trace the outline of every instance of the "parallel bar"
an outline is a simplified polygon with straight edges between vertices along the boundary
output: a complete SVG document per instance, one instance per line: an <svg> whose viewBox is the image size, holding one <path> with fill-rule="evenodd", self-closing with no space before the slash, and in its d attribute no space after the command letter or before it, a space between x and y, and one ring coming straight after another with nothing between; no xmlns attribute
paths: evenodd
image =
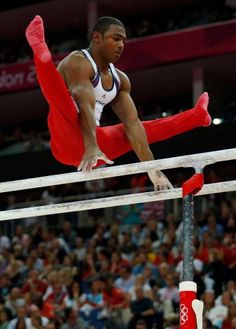
<svg viewBox="0 0 236 329"><path fill-rule="evenodd" d="M125 195L80 201L65 203L53 204L49 205L25 208L19 209L9 210L0 212L0 221L12 219L16 219L33 217L63 213L66 213L80 211L110 207L125 205L130 204L143 203L162 200L174 199L182 197L182 188L175 188L177 189L166 190L155 192L149 192L134 194ZM230 192L236 190L236 180L232 181L217 183L204 185L203 189L196 195L203 195L215 193Z"/></svg>
<svg viewBox="0 0 236 329"><path fill-rule="evenodd" d="M33 178L14 181L4 182L0 183L0 193L30 189L55 185L59 185L104 178L122 176L141 173L151 170L157 170L171 169L181 167L194 167L203 168L207 165L212 164L216 162L234 160L236 159L236 148L223 150L183 156L169 158L165 159L149 161L131 164L95 169L88 173L81 172L77 172Z"/></svg>

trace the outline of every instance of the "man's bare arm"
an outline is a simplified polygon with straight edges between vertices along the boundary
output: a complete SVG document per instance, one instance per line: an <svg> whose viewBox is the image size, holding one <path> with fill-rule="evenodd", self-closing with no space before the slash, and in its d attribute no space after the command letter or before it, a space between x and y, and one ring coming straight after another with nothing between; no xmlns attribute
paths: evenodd
<svg viewBox="0 0 236 329"><path fill-rule="evenodd" d="M130 83L128 77L124 73L120 72L121 82L121 88L119 93L115 100L111 104L114 111L124 125L125 131L131 145L138 158L142 161L148 161L154 159L152 152L149 146L145 130L141 122L138 117L137 110L132 99L130 95ZM169 181L161 171L149 171L149 176L154 185L155 189L161 189L165 188L172 187L171 183Z"/></svg>
<svg viewBox="0 0 236 329"><path fill-rule="evenodd" d="M146 135L145 130L141 122L138 117L137 111L133 101L130 95L130 83L127 77L122 73L121 80L121 88L118 95L111 105L113 110L119 118L124 125L125 131L131 145L136 154L140 161L153 160L154 158L149 146Z"/></svg>
<svg viewBox="0 0 236 329"><path fill-rule="evenodd" d="M103 159L108 165L112 163L98 147L96 136L96 123L94 111L95 105L95 98L92 84L90 80L93 73L91 66L83 56L75 52L65 59L58 67L59 72L61 73L74 100L79 110L79 120L84 142L85 152L79 167L78 170L89 171L96 165L98 159Z"/></svg>

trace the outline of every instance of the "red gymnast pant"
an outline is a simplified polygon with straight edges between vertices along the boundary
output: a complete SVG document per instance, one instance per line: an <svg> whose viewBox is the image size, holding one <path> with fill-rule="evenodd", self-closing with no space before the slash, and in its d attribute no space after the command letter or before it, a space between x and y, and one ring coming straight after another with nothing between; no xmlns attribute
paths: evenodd
<svg viewBox="0 0 236 329"><path fill-rule="evenodd" d="M48 124L51 136L50 144L53 155L59 162L67 165L78 166L84 153L83 137L81 132L79 120L79 115L72 99L61 76L57 70L53 62L43 63L34 55L37 76L42 91L49 105L50 109L48 117ZM209 116L205 109L195 107L178 114L165 118L142 122L146 132L149 144L164 140L174 136L201 126L206 125L206 120L209 120ZM123 155L132 149L126 136L123 124L96 128L97 140L100 149L105 153L108 158L112 160ZM104 162L99 161L98 166Z"/></svg>

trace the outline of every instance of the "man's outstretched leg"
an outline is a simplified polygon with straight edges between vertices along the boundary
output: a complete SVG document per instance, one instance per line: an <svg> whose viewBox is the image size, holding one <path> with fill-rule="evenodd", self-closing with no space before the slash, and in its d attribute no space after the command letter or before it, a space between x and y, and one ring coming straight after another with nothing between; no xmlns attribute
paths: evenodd
<svg viewBox="0 0 236 329"><path fill-rule="evenodd" d="M164 140L199 127L208 127L211 123L211 118L208 112L209 97L207 92L204 92L199 98L195 105L192 109L184 111L178 114L165 118L159 119L152 121L142 122L146 131L147 136L149 143L153 143L159 141Z"/></svg>
<svg viewBox="0 0 236 329"><path fill-rule="evenodd" d="M204 92L199 98L194 108L175 115L164 118L148 121L143 121L142 123L146 132L149 144L164 140L199 127L205 127L211 125L211 118L208 112L208 106L209 98L208 93ZM119 125L97 128L98 143L100 141L100 146L104 153L111 159L116 158L130 151L131 147L126 136L123 124L117 124Z"/></svg>
<svg viewBox="0 0 236 329"><path fill-rule="evenodd" d="M40 16L36 16L29 24L26 30L26 38L33 51L37 78L38 79L41 90L49 105L50 109L48 117L48 124L51 135L51 146L52 152L56 159L64 164L73 165L78 165L84 151L83 141L79 123L79 119L77 109L73 100L65 85L64 81L52 61L51 54L45 41L43 21Z"/></svg>
<svg viewBox="0 0 236 329"><path fill-rule="evenodd" d="M26 37L28 41L28 42L32 49L34 53L40 61L46 64L47 63L51 61L51 54L48 48L44 38L44 30L42 18L38 15L30 22L26 30Z"/></svg>
<svg viewBox="0 0 236 329"><path fill-rule="evenodd" d="M56 110L61 113L59 114L71 122L77 115L76 107L65 85L64 81L52 61L51 54L45 41L43 21L41 17L37 15L29 24L26 30L26 36L27 40L33 51L37 77L42 91L50 107L52 106Z"/></svg>

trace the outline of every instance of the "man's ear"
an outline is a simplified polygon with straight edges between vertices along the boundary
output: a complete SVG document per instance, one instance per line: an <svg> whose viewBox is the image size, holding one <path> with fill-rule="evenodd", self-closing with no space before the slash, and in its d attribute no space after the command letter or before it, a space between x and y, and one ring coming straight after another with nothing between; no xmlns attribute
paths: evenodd
<svg viewBox="0 0 236 329"><path fill-rule="evenodd" d="M102 40L102 34L96 31L94 31L92 35L92 40L95 44L99 44Z"/></svg>

